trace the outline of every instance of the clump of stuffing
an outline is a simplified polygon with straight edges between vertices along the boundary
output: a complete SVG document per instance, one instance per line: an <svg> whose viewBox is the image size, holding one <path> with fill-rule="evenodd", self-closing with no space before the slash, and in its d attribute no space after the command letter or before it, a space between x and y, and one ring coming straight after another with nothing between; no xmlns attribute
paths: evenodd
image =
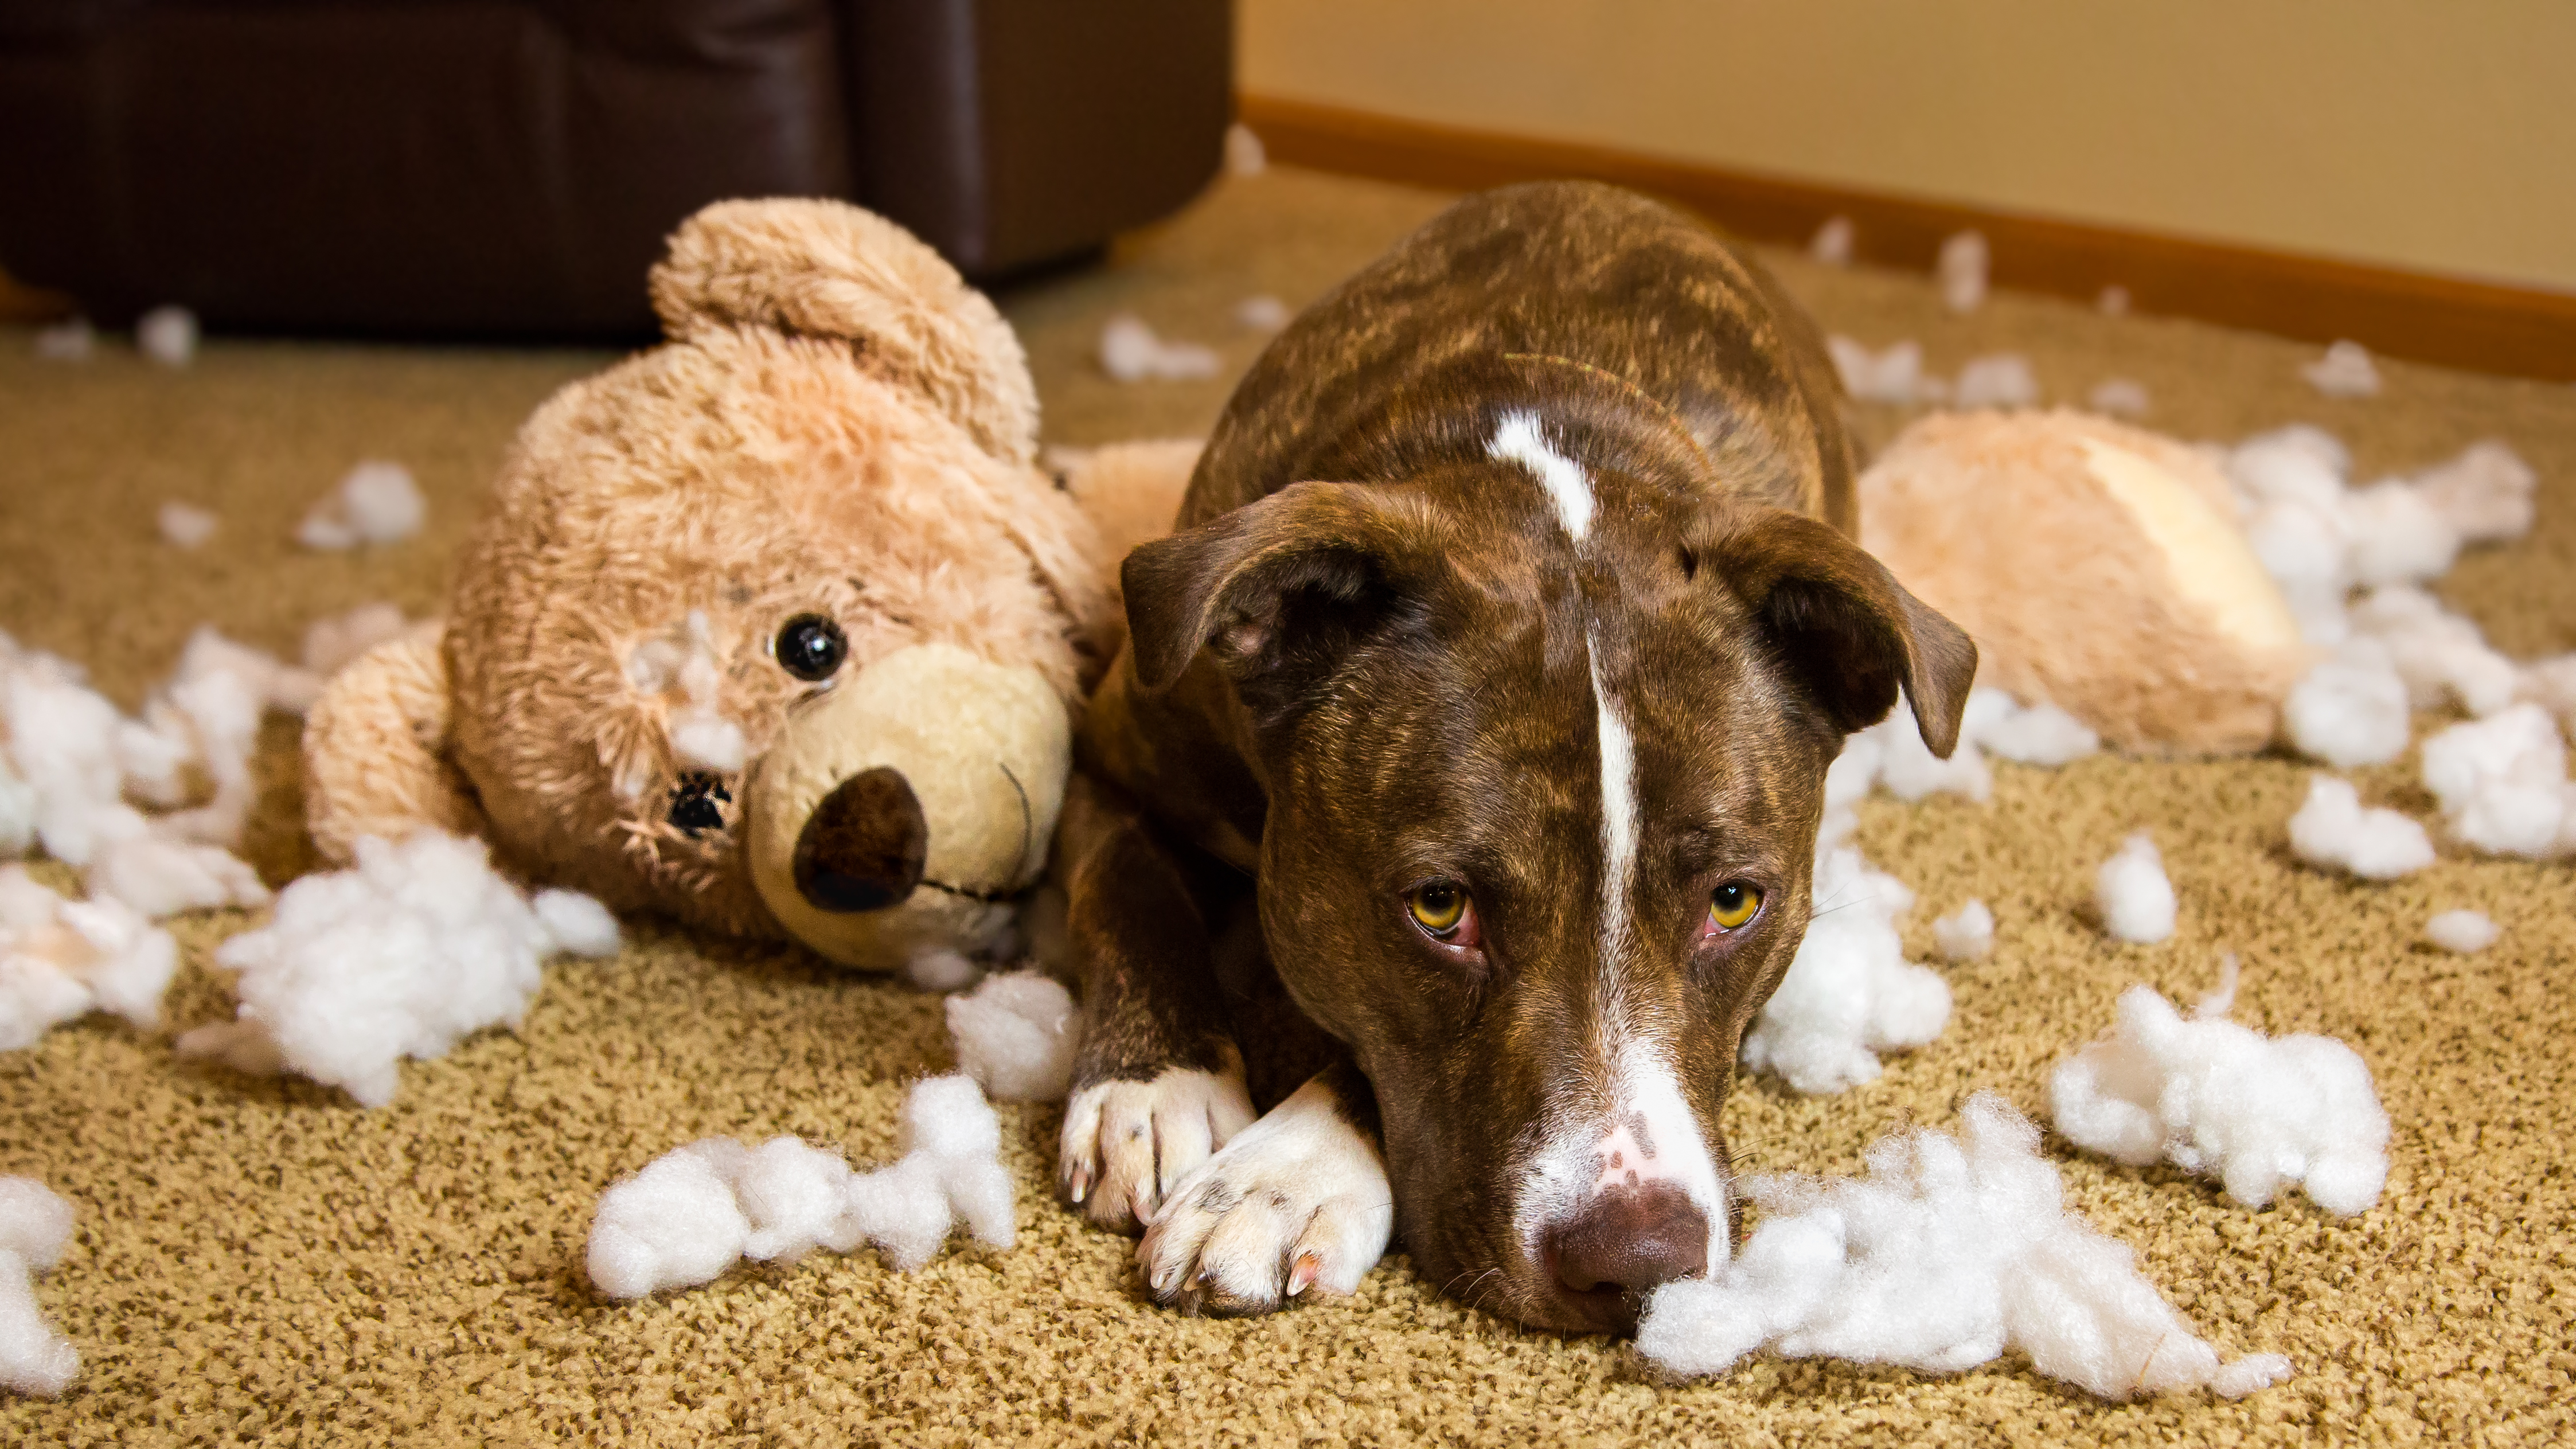
<svg viewBox="0 0 2576 1449"><path fill-rule="evenodd" d="M1947 394L1947 385L1924 371L1921 346L1910 339L1892 344L1882 352L1875 352L1851 338L1835 335L1827 337L1828 349L1846 390L1856 400L1905 405L1938 400Z"/></svg>
<svg viewBox="0 0 2576 1449"><path fill-rule="evenodd" d="M2288 829L2293 853L2306 863L2341 870L2367 880L2393 880L2433 864L2435 851L2421 824L2393 809L2361 807L2356 787L2345 781L2318 773L2302 808L2290 820Z"/></svg>
<svg viewBox="0 0 2576 1449"><path fill-rule="evenodd" d="M1263 173L1267 166L1266 149L1257 134L1245 124L1237 122L1229 126L1224 140L1227 171L1234 176L1255 176Z"/></svg>
<svg viewBox="0 0 2576 1449"><path fill-rule="evenodd" d="M137 822L131 833L122 833L100 845L85 873L85 883L93 899L118 901L148 920L158 920L189 911L259 907L268 903L271 895L252 867L219 846L195 843L139 823L141 818L128 811L125 818Z"/></svg>
<svg viewBox="0 0 2576 1449"><path fill-rule="evenodd" d="M1982 961L1991 955L1995 942L1995 917L1983 899L1972 899L1950 915L1936 919L1933 929L1936 948L1946 960L1957 963Z"/></svg>
<svg viewBox="0 0 2576 1449"><path fill-rule="evenodd" d="M2316 665L2294 686L2284 705L2283 725L2291 744L2302 754L2345 769L2391 761L2403 754L2411 738L2410 694L2405 679L2398 674L2387 646L2375 638L2361 636L2346 640L2331 657Z"/></svg>
<svg viewBox="0 0 2576 1449"><path fill-rule="evenodd" d="M2354 631L2378 640L2385 648L2392 668L2406 684L2412 705L2419 709L2437 708L2447 697L2478 717L2492 716L2515 701L2522 675L2513 662L2487 645L2475 623L2444 608L2432 595L2408 585L2376 588L2352 606L2348 617Z"/></svg>
<svg viewBox="0 0 2576 1449"><path fill-rule="evenodd" d="M855 1174L838 1152L782 1135L753 1148L733 1138L709 1138L670 1153L608 1189L601 1199L588 1242L587 1269L593 1283L611 1298L627 1299L713 1281L741 1258L792 1263L817 1247L844 1254L869 1241L900 1271L915 1272L937 1252L959 1220L986 1245L1005 1250L1015 1242L1011 1180L998 1159L999 1122L972 1080L948 1075L915 1083L903 1108L898 1162L868 1174Z"/></svg>
<svg viewBox="0 0 2576 1449"><path fill-rule="evenodd" d="M2520 538L2530 530L2535 514L2536 472L2507 445L2493 439L2473 444L2454 459L2415 475L2412 485L2466 543L2498 543Z"/></svg>
<svg viewBox="0 0 2576 1449"><path fill-rule="evenodd" d="M1828 265L1840 267L1849 266L1855 258L1856 226L1848 216L1836 215L1827 219L1819 228L1810 242L1809 253L1814 260Z"/></svg>
<svg viewBox="0 0 2576 1449"><path fill-rule="evenodd" d="M2088 395L2087 404L2093 410L2103 414L2135 419L2144 417L2151 409L2150 395L2142 383L2125 377L2103 379Z"/></svg>
<svg viewBox="0 0 2576 1449"><path fill-rule="evenodd" d="M929 992L953 992L972 986L983 975L984 967L960 951L947 947L932 947L917 952L907 959L906 974L916 988Z"/></svg>
<svg viewBox="0 0 2576 1449"><path fill-rule="evenodd" d="M1800 1093L1836 1093L1878 1078L1882 1069L1877 1053L1920 1047L1940 1037L1952 1008L1949 986L1935 971L1906 961L1896 922L1913 904L1913 894L1900 880L1871 868L1857 849L1846 846L1821 851L1814 874L1812 922L1786 974L1743 1040L1742 1061L1751 1071L1775 1073Z"/></svg>
<svg viewBox="0 0 2576 1449"><path fill-rule="evenodd" d="M87 318L76 317L39 329L34 340L35 355L42 360L60 362L84 362L90 359L95 349L95 330Z"/></svg>
<svg viewBox="0 0 2576 1449"><path fill-rule="evenodd" d="M1785 1357L1823 1357L1954 1374L2018 1349L2038 1371L2110 1401L2200 1387L2232 1399L2280 1382L2291 1374L2287 1358L2265 1353L2224 1362L2138 1271L2131 1250L2065 1210L2061 1175L2038 1151L2041 1134L1998 1095L1980 1091L1963 1108L1961 1138L1923 1128L1891 1134L1871 1147L1866 1177L1832 1179L1784 1175L1754 1178L1745 1187L1766 1216L1733 1261L1712 1277L1667 1283L1651 1296L1636 1339L1641 1353L1671 1372L1692 1376L1721 1373L1764 1346Z"/></svg>
<svg viewBox="0 0 2576 1449"><path fill-rule="evenodd" d="M1234 315L1237 324L1249 330L1263 332L1276 332L1285 328L1293 318L1293 310L1277 296L1261 294L1246 297L1237 304Z"/></svg>
<svg viewBox="0 0 2576 1449"><path fill-rule="evenodd" d="M317 619L308 627L302 642L301 661L303 668L319 678L328 678L374 646L401 635L408 625L399 606L385 601L359 605L342 614Z"/></svg>
<svg viewBox="0 0 2576 1449"><path fill-rule="evenodd" d="M170 368L184 368L192 362L200 337L199 321L192 312L183 307L168 305L149 310L136 323L136 342L140 351L155 362Z"/></svg>
<svg viewBox="0 0 2576 1449"><path fill-rule="evenodd" d="M78 1373L79 1353L45 1321L33 1293L33 1274L55 1267L72 1233L74 1218L72 1207L34 1178L0 1175L0 1387L29 1396L58 1398Z"/></svg>
<svg viewBox="0 0 2576 1449"><path fill-rule="evenodd" d="M2564 743L2547 711L2536 703L2522 703L2484 720L2456 724L2430 737L2422 747L2423 781L2439 802L2450 833L2461 842L2485 853L2547 859L2576 851L2576 806L2566 775Z"/></svg>
<svg viewBox="0 0 2576 1449"><path fill-rule="evenodd" d="M2000 353L1971 359L1963 368L1951 391L1951 405L1960 409L1995 408L2011 409L2037 405L2042 392L2027 358L2017 353Z"/></svg>
<svg viewBox="0 0 2576 1449"><path fill-rule="evenodd" d="M1976 230L1958 232L1946 239L1939 251L1936 271L1945 306L1955 313L1971 313L1982 304L1988 289L1989 249L1985 238Z"/></svg>
<svg viewBox="0 0 2576 1449"><path fill-rule="evenodd" d="M2259 1209L2292 1184L2302 1186L2312 1202L2340 1216L2356 1215L2376 1203L2386 1180L2390 1129L2367 1066L2348 1045L2311 1033L2274 1038L2224 1019L2235 994L2238 966L2227 957L2221 986L2188 1020L2151 987L2134 984L2119 997L2114 1032L2059 1063L2051 1078L2051 1108L2057 1130L2075 1144L2135 1167L2168 1159L2184 1170L2220 1181L2232 1200Z"/></svg>
<svg viewBox="0 0 2576 1449"><path fill-rule="evenodd" d="M0 1052L31 1046L53 1027L98 1009L114 1012L145 1031L159 1027L161 1001L178 963L174 940L131 908L114 899L70 902L34 879L22 865L0 866Z"/></svg>
<svg viewBox="0 0 2576 1449"><path fill-rule="evenodd" d="M1973 688L1962 712L1962 740L1998 757L2026 765L2055 768L2092 755L2100 750L2099 735L2066 711L2044 700L2024 707L2010 692L1994 687Z"/></svg>
<svg viewBox="0 0 2576 1449"><path fill-rule="evenodd" d="M325 551L347 550L363 544L386 545L415 535L426 518L426 503L408 469L397 463L377 460L360 462L311 508L298 526L294 538L305 547Z"/></svg>
<svg viewBox="0 0 2576 1449"><path fill-rule="evenodd" d="M1213 350L1200 344L1165 340L1137 315L1122 312L1111 317L1104 327L1096 352L1103 371L1118 382L1131 383L1154 380L1195 380L1215 377L1220 372L1220 359Z"/></svg>
<svg viewBox="0 0 2576 1449"><path fill-rule="evenodd" d="M198 1028L179 1037L178 1050L260 1075L289 1070L344 1089L365 1107L384 1106L398 1093L398 1060L442 1057L464 1038L491 1025L517 1027L542 981L540 961L562 950L602 956L616 950L615 926L598 903L568 892L541 892L534 903L491 869L483 843L427 828L400 843L360 840L353 869L302 876L280 893L270 925L228 939L216 954L217 964L239 973L237 1020Z"/></svg>
<svg viewBox="0 0 2576 1449"><path fill-rule="evenodd" d="M944 1006L959 1066L991 1096L1005 1100L1057 1101L1069 1093L1080 1034L1075 1004L1063 985L1040 972L1024 971L990 976L970 995L951 996Z"/></svg>
<svg viewBox="0 0 2576 1449"><path fill-rule="evenodd" d="M2097 875L2097 904L2106 932L2117 940L2145 945L2167 939L2175 929L2177 910L2176 897L2151 834L2141 830L2126 838L2121 849L2102 865Z"/></svg>
<svg viewBox="0 0 2576 1449"><path fill-rule="evenodd" d="M219 527L219 517L210 510L173 499L164 503L157 513L157 527L164 540L179 548L193 550L208 542Z"/></svg>
<svg viewBox="0 0 2576 1449"><path fill-rule="evenodd" d="M2435 914L2426 925L2426 939L2442 949L2461 954L2473 954L2487 949L2501 936L2501 929L2491 918L2475 910L2455 909Z"/></svg>
<svg viewBox="0 0 2576 1449"><path fill-rule="evenodd" d="M2354 398L2374 396L2380 391L2381 381L2371 354L2359 344L2348 340L2337 340L2329 346L2325 354L2316 361L2300 366L2301 373L2319 393L2329 397Z"/></svg>
<svg viewBox="0 0 2576 1449"><path fill-rule="evenodd" d="M2124 285L2113 284L2104 286L2097 295L2096 304L2098 312L2106 316L2118 317L2128 315L2132 305L2132 295Z"/></svg>

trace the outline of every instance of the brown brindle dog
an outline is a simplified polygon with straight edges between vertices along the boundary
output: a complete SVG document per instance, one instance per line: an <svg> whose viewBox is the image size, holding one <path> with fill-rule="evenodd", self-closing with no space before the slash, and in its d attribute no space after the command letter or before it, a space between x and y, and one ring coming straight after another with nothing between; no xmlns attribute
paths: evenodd
<svg viewBox="0 0 2576 1449"><path fill-rule="evenodd" d="M1062 1191L1098 1224L1146 1231L1139 1261L1160 1301L1215 1312L1267 1311L1313 1288L1349 1292L1399 1229L1419 1271L1461 1296L1535 1324L1587 1331L1631 1327L1645 1291L1725 1260L1732 1218L1719 1117L1743 1031L1786 969L1805 930L1823 776L1845 737L1907 698L1932 749L1949 753L1976 660L1973 645L1853 544L1852 460L1833 374L1813 327L1759 267L1700 224L1643 198L1599 185L1545 183L1468 198L1309 310L1276 340L1236 391L1194 475L1173 536L1135 550L1123 568L1132 639L1090 711L1080 755L1094 786L1067 808L1069 931L1089 1029L1062 1135ZM1296 1088L1254 1122L1252 1090Z"/></svg>

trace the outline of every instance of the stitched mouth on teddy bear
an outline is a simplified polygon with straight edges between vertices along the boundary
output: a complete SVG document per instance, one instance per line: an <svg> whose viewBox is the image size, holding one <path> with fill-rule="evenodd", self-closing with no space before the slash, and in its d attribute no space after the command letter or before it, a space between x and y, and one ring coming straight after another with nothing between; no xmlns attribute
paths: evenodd
<svg viewBox="0 0 2576 1449"><path fill-rule="evenodd" d="M818 909L839 914L884 910L908 898L917 887L927 886L950 895L988 903L1011 898L1008 892L979 890L924 877L929 850L929 824L920 802L902 771L880 765L846 779L822 799L801 830L791 860L797 892ZM1035 822L1025 788L1005 762L994 763L1018 796L1023 834L1018 854L1026 856Z"/></svg>

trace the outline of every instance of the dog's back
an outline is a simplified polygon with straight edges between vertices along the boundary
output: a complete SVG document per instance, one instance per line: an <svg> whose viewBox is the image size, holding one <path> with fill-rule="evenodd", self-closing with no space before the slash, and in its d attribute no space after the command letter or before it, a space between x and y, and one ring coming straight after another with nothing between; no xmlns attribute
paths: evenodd
<svg viewBox="0 0 2576 1449"><path fill-rule="evenodd" d="M1482 456L1495 429L1491 400L1541 390L1633 396L1670 419L1706 459L1715 484L1750 501L1782 506L1854 532L1853 462L1831 364L1816 329L1755 260L1695 218L1637 194L1590 182L1543 182L1494 191L1465 199L1303 313L1265 352L1235 392L1200 462L1176 526L1191 528L1300 480L1379 481L1406 478L1452 456Z"/></svg>

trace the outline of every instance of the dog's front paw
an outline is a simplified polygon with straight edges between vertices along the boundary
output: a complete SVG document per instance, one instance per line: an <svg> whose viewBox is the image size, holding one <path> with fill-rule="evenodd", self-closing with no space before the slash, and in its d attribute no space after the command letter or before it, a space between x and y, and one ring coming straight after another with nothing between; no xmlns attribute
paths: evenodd
<svg viewBox="0 0 2576 1449"><path fill-rule="evenodd" d="M1175 1185L1144 1238L1137 1257L1156 1300L1191 1313L1242 1314L1272 1311L1312 1289L1348 1294L1385 1252L1394 1218L1391 1189L1377 1143L1349 1120L1337 1090L1320 1076L1234 1138L1195 1172Z"/></svg>
<svg viewBox="0 0 2576 1449"><path fill-rule="evenodd" d="M1069 1100L1061 1136L1059 1188L1063 1198L1097 1226L1133 1232L1148 1221L1175 1185L1254 1120L1240 1055L1229 1042L1220 1072L1172 1067L1145 1081L1108 1080L1083 1088Z"/></svg>

